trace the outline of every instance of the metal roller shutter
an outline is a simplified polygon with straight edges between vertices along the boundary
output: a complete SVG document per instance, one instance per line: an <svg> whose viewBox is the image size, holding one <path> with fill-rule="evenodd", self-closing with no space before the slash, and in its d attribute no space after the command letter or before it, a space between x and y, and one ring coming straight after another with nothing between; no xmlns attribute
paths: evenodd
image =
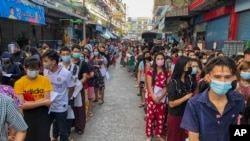
<svg viewBox="0 0 250 141"><path fill-rule="evenodd" d="M229 25L230 17L231 16L227 15L208 22L206 28L206 42L207 40L206 48L208 49L212 49L213 43L214 42L222 42L226 40L228 40ZM221 49L223 45L221 44L217 44L217 49L219 50Z"/></svg>
<svg viewBox="0 0 250 141"><path fill-rule="evenodd" d="M243 12L239 14L239 19L237 20L239 20L238 24L237 39L240 40L250 40L250 11L245 11L247 12Z"/></svg>

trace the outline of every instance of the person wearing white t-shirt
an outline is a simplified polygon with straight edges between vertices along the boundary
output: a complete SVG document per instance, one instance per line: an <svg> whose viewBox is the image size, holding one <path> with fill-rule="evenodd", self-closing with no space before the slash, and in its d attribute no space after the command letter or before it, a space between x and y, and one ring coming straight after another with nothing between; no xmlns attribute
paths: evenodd
<svg viewBox="0 0 250 141"><path fill-rule="evenodd" d="M63 67L58 65L59 61L59 55L56 51L52 50L48 50L50 51L45 52L42 57L43 59L43 64L45 69L44 71L44 75L48 77L50 80L53 86L53 91L54 95L56 95L50 107L50 113L51 121L55 121L56 124L60 134L60 141L68 141L69 136L67 128L67 114L69 97L71 97L74 91L75 83L72 75L70 71ZM53 134L53 140L57 139L59 135Z"/></svg>

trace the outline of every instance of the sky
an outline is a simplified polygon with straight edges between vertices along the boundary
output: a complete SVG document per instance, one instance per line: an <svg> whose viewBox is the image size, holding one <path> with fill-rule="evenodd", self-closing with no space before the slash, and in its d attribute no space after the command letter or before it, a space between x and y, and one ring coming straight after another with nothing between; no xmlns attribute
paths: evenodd
<svg viewBox="0 0 250 141"><path fill-rule="evenodd" d="M152 14L153 10L154 0L122 0L124 1L122 2L127 4L127 17L152 17L153 13Z"/></svg>

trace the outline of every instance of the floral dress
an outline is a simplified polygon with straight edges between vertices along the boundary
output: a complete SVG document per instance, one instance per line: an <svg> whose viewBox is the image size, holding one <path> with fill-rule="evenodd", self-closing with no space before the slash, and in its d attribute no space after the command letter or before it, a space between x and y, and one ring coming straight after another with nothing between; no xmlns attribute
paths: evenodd
<svg viewBox="0 0 250 141"><path fill-rule="evenodd" d="M164 129L165 111L166 110L165 105L166 107L166 102L165 98L162 99L160 103L156 104L153 100L150 94L148 94L147 102L147 106L146 123L146 130L145 132L147 137L151 137L153 132L153 127L154 123L156 123L155 133L156 135L161 137ZM160 72L156 74L155 80L155 84L153 87L153 92L156 86L163 89L166 85L167 77L167 72L165 75L164 72ZM153 77L153 71L151 68L146 74L152 77Z"/></svg>

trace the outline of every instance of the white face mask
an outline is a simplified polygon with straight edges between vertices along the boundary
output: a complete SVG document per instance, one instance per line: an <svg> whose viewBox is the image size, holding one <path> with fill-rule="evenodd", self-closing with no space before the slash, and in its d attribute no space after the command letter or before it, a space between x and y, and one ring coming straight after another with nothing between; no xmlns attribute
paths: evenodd
<svg viewBox="0 0 250 141"><path fill-rule="evenodd" d="M202 63L206 63L207 61L207 59L202 59Z"/></svg>

